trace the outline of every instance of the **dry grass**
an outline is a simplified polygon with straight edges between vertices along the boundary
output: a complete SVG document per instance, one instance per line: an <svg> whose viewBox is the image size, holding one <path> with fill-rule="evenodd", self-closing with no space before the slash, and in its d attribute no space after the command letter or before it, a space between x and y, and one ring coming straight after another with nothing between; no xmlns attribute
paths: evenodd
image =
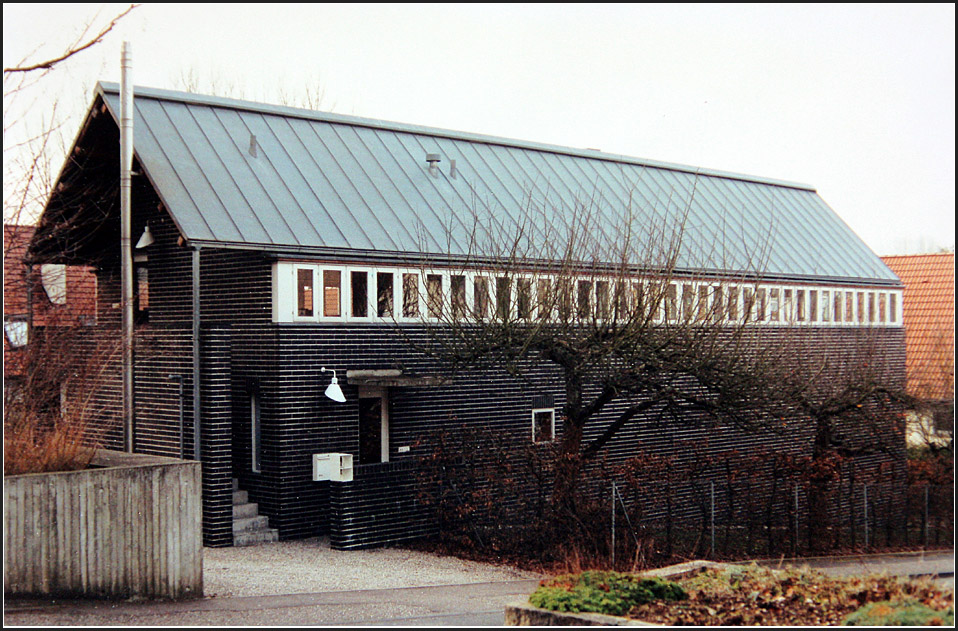
<svg viewBox="0 0 958 631"><path fill-rule="evenodd" d="M90 327L48 327L30 341L29 346L15 352L22 353L19 378L15 384L4 384L4 475L87 469L99 442L109 425L105 420L109 418L98 405L95 394L107 379L119 355L119 344L109 339L95 341Z"/></svg>

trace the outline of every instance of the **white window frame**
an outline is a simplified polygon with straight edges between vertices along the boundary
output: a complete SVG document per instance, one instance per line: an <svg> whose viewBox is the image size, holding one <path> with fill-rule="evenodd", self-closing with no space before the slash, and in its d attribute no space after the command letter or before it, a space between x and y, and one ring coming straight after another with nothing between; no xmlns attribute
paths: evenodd
<svg viewBox="0 0 958 631"><path fill-rule="evenodd" d="M555 407L548 407L546 408L533 408L531 414L531 435L533 444L548 444L556 441L556 420ZM540 413L551 413L551 431L552 437L548 440L536 440L536 415Z"/></svg>

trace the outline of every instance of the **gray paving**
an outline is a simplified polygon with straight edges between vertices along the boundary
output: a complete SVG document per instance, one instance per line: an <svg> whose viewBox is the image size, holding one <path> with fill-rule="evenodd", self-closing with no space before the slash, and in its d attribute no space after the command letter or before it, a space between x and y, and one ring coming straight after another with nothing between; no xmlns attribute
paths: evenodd
<svg viewBox="0 0 958 631"><path fill-rule="evenodd" d="M18 599L4 603L4 626L70 626L255 626L325 625L330 626L365 625L392 626L498 626L504 623L503 611L506 604L523 598L535 588L537 579L525 579L465 584L259 596L218 597L186 602L147 603L38 600ZM835 557L765 560L759 563L775 566L808 566L835 575L868 572L883 572L906 576L933 576L954 588L955 550L944 551Z"/></svg>
<svg viewBox="0 0 958 631"><path fill-rule="evenodd" d="M494 626L503 624L505 605L529 594L538 583L535 579L504 582L289 595L215 598L184 602L148 603L114 603L83 601L61 601L19 600L5 603L4 625L157 626L263 625L278 626L301 625L431 625Z"/></svg>

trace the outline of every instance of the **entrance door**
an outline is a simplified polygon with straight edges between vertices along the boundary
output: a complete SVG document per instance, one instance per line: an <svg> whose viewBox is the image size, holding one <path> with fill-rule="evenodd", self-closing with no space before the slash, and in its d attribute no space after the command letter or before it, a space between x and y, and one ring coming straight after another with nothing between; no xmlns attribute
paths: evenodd
<svg viewBox="0 0 958 631"><path fill-rule="evenodd" d="M385 389L361 389L359 401L359 464L379 463L388 461L389 432L388 419L388 400Z"/></svg>

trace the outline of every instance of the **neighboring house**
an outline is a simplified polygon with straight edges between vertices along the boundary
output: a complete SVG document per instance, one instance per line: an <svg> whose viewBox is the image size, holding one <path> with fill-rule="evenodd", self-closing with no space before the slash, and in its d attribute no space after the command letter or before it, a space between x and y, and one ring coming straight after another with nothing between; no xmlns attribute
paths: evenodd
<svg viewBox="0 0 958 631"><path fill-rule="evenodd" d="M22 377L24 357L28 349L30 320L34 327L87 325L94 323L96 315L96 276L90 267L49 264L37 265L31 270L23 260L35 229L32 225L4 224L3 244L4 252L4 375L5 388L18 383Z"/></svg>
<svg viewBox="0 0 958 631"><path fill-rule="evenodd" d="M688 227L720 261L681 260L683 295L747 271L753 255L765 259L753 315L769 335L791 330L824 353L852 344L864 328L904 372L900 282L809 186L575 149L176 92L136 89L132 226L134 243L148 227L153 244L135 250L139 300L149 302L137 328L135 379L135 451L155 454L197 456L203 461L205 545L233 544L233 481L248 494L283 539L328 534L336 547L347 548L399 540L431 531L432 526L416 506L416 458L429 452L430 431L467 425L494 430L519 447L553 437L565 394L552 373L542 372L534 386L493 370L450 382L395 329L414 335L442 295L473 310L479 300L495 302L495 270L467 266L470 217L480 215L520 222L532 206L554 214L591 201L598 211L589 229L617 231L624 213L632 211L640 229L653 229L656 212L688 208ZM33 261L97 265L100 327L117 326L119 313L118 85L101 83L31 245ZM642 443L668 452L680 440L746 450L764 447L801 455L810 451L809 434L760 439L729 429L678 428L672 436L640 418L607 446L611 461L623 461ZM352 482L314 480L314 455L351 454ZM754 284L729 288L730 303L740 315ZM331 380L334 369L346 401L337 403L323 395ZM327 457L347 469L350 461Z"/></svg>
<svg viewBox="0 0 958 631"><path fill-rule="evenodd" d="M953 253L946 253L882 257L884 262L898 275L904 285L903 321L905 325L907 386L908 393L923 402L922 409L916 410L910 420L907 435L908 445L942 444L952 440L954 420L954 402L955 258Z"/></svg>

